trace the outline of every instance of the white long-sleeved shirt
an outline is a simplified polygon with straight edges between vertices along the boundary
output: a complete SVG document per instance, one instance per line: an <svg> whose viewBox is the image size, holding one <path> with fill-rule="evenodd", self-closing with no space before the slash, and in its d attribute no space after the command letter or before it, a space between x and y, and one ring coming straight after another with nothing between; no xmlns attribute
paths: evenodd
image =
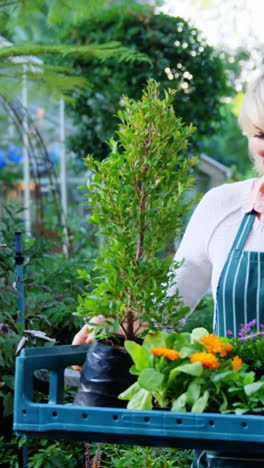
<svg viewBox="0 0 264 468"><path fill-rule="evenodd" d="M215 302L217 286L220 275L238 230L245 211L245 206L250 196L254 178L245 181L222 185L208 191L200 201L191 218L175 256L175 260L180 261L184 259L183 264L176 271L174 285L168 290L168 295L174 295L177 289L185 304L192 311L207 292L211 291ZM243 249L247 250L264 252L264 223L259 221L257 216Z"/></svg>

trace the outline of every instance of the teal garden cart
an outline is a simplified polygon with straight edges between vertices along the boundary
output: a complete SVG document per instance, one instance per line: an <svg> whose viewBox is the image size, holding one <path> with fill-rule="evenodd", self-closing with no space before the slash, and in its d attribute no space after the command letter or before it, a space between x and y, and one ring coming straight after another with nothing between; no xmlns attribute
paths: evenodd
<svg viewBox="0 0 264 468"><path fill-rule="evenodd" d="M86 407L63 403L65 369L72 365L83 364L89 345L64 345L58 346L23 349L16 359L14 414L14 422L13 427L17 434L30 438L43 438L53 440L87 440L92 441L164 447L218 449L222 448L236 450L240 450L242 445L251 450L260 450L264 443L264 417L260 415L243 415L207 413L187 413L157 410L145 411L114 408ZM48 402L42 403L34 401L34 373L40 369L47 369L49 374L49 391Z"/></svg>

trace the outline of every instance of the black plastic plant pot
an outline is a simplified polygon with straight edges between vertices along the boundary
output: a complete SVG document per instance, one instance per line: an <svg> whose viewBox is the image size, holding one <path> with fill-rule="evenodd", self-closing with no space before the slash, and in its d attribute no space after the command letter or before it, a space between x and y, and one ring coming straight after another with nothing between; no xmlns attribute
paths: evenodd
<svg viewBox="0 0 264 468"><path fill-rule="evenodd" d="M82 368L80 379L80 384L73 403L80 406L118 407L122 408L126 407L127 401L118 399L118 395L136 381L136 376L130 374L129 369L133 363L132 359L125 349L97 342L93 342L90 346L87 355L86 360Z"/></svg>

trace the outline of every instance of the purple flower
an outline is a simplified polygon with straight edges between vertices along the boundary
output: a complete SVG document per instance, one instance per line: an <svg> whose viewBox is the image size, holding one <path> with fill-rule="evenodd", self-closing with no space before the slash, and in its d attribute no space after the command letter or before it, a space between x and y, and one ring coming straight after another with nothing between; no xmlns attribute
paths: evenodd
<svg viewBox="0 0 264 468"><path fill-rule="evenodd" d="M85 451L84 449L85 464L85 468L90 468L91 466L90 448L90 443L86 441L84 443L84 447Z"/></svg>
<svg viewBox="0 0 264 468"><path fill-rule="evenodd" d="M231 330L227 330L226 333L226 335L232 335L233 333L233 331Z"/></svg>
<svg viewBox="0 0 264 468"><path fill-rule="evenodd" d="M259 334L260 333L252 333L247 336L248 339L257 337Z"/></svg>
<svg viewBox="0 0 264 468"><path fill-rule="evenodd" d="M246 324L242 324L240 325L240 329L238 333L239 339L241 341L247 341L247 340L256 338L260 336L264 336L264 324L261 324L260 327L261 331L257 329L257 319L253 319Z"/></svg>
<svg viewBox="0 0 264 468"><path fill-rule="evenodd" d="M250 338L247 336L242 336L242 337L238 339L241 341L246 341Z"/></svg>

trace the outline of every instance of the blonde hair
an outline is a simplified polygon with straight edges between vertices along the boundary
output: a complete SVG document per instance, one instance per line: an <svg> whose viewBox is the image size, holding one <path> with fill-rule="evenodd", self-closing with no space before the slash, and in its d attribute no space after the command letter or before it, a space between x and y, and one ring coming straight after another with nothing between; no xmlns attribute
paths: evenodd
<svg viewBox="0 0 264 468"><path fill-rule="evenodd" d="M252 134L252 130L256 127L264 131L264 70L259 76L248 85L242 105L238 119L238 122L243 134L249 138ZM260 175L264 175L264 162L262 158L255 154L250 144L250 138L249 141L249 152L254 164L256 170Z"/></svg>

